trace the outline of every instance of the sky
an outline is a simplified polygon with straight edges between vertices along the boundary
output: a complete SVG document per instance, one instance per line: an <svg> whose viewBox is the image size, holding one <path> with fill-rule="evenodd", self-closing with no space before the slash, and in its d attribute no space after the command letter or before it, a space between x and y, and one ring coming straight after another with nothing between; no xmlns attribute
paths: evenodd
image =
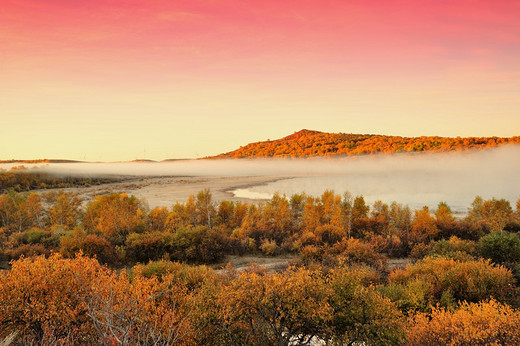
<svg viewBox="0 0 520 346"><path fill-rule="evenodd" d="M264 0L260 1L214 0L169 1L165 0L2 0L0 8L0 159L61 158L94 161L106 161L203 157L233 150L250 142L280 138L304 128L329 132L364 133L410 136L434 135L447 136L516 136L520 131L520 1L508 0L386 0Z"/></svg>

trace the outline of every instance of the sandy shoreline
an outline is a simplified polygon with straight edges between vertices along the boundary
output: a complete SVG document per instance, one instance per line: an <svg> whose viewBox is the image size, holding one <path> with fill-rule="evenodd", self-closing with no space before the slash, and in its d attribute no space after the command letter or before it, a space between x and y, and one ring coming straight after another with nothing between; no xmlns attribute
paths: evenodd
<svg viewBox="0 0 520 346"><path fill-rule="evenodd" d="M193 176L152 177L140 176L120 182L86 187L79 187L60 189L61 190L77 193L84 201L88 202L96 195L115 193L126 193L137 197L142 200L151 208L160 207L164 206L169 208L177 202L185 203L190 195L195 195L200 191L208 188L211 192L214 200L217 204L222 200L253 202L258 202L260 199L251 199L238 197L234 197L232 191L239 188L246 188L265 184L283 179L288 179L292 177L288 176ZM36 190L35 192L42 193L59 189Z"/></svg>

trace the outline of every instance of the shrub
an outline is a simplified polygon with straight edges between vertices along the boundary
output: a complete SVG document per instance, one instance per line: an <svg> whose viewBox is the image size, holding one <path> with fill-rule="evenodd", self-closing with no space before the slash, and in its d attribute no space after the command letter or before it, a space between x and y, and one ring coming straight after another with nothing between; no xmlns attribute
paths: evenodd
<svg viewBox="0 0 520 346"><path fill-rule="evenodd" d="M96 257L100 262L113 264L117 258L114 247L107 239L96 234L86 234L80 230L75 230L73 236L68 235L60 238L60 253L67 258L74 258L80 252L85 255L92 257Z"/></svg>
<svg viewBox="0 0 520 346"><path fill-rule="evenodd" d="M270 256L274 256L279 253L279 248L275 241L273 240L267 239L263 239L261 245L260 244L260 249L264 255Z"/></svg>
<svg viewBox="0 0 520 346"><path fill-rule="evenodd" d="M509 305L499 303L495 299L477 303L465 303L456 311L452 312L440 307L434 307L430 313L420 313L412 318L408 332L408 345L520 345L520 311L512 309Z"/></svg>
<svg viewBox="0 0 520 346"><path fill-rule="evenodd" d="M516 234L500 231L498 232L493 232L481 238L478 243L478 248L480 255L491 260L496 263L501 263L516 262L520 261L520 237Z"/></svg>
<svg viewBox="0 0 520 346"><path fill-rule="evenodd" d="M343 240L331 247L329 251L324 254L324 256L328 255L333 257L335 256L339 262L363 264L369 265L381 270L384 268L386 261L386 257L375 250L372 244L353 238L347 239L343 237Z"/></svg>
<svg viewBox="0 0 520 346"><path fill-rule="evenodd" d="M59 254L53 254L47 259L42 256L13 262L11 271L0 273L0 338L19 331L17 343L47 344L125 344L129 345L142 344L172 344L176 337L178 342L189 333L189 323L184 323L187 310L185 288L177 282L175 286L169 277L160 281L156 278L134 277L131 281L124 271L119 275L114 271L100 265L95 259L79 256L73 259L63 259Z"/></svg>
<svg viewBox="0 0 520 346"><path fill-rule="evenodd" d="M127 259L130 263L137 262L145 263L151 260L158 260L170 251L171 246L169 245L173 237L172 233L155 231L157 232L137 233L132 233L127 236L126 241L126 251Z"/></svg>
<svg viewBox="0 0 520 346"><path fill-rule="evenodd" d="M158 261L150 261L147 265L139 264L133 267L132 272L137 276L142 276L146 278L156 277L160 280L167 276L171 280L184 286L190 291L192 291L201 287L206 280L215 280L216 276L215 272L206 266L196 266L184 264L167 260L160 260Z"/></svg>
<svg viewBox="0 0 520 346"><path fill-rule="evenodd" d="M0 274L0 336L16 331L20 331L24 337L34 338L36 342L40 341L51 333L58 338L64 338L74 330L77 337L81 340L93 342L92 337L95 333L94 329L88 318L86 309L77 296L71 292L80 292L79 282L75 279L75 275L83 277L86 282L90 282L94 276L106 276L107 272L94 260L83 257L72 260L66 260L55 254L48 259L42 256L31 258L26 258L13 262L11 270Z"/></svg>
<svg viewBox="0 0 520 346"><path fill-rule="evenodd" d="M452 235L449 240L444 239L430 242L429 244L418 244L413 247L410 256L413 258L418 259L423 258L428 256L432 257L437 256L456 259L472 259L474 255L476 255L477 251L475 242L467 240L462 240Z"/></svg>
<svg viewBox="0 0 520 346"><path fill-rule="evenodd" d="M260 275L255 272L243 272L219 293L217 301L222 308L216 327L222 334L221 342L230 342L227 335L231 332L235 342L268 345L294 343L304 343L314 336L318 336L326 340L329 335L329 324L333 311L329 303L330 289L325 283L325 279L322 274L305 269L299 269L267 275Z"/></svg>
<svg viewBox="0 0 520 346"><path fill-rule="evenodd" d="M5 250L4 255L7 259L12 260L18 260L21 256L25 257L29 257L43 255L50 255L50 250L46 248L41 244L22 244Z"/></svg>
<svg viewBox="0 0 520 346"><path fill-rule="evenodd" d="M462 301L475 302L492 297L502 301L507 301L510 296L510 292L514 283L512 272L505 267L492 264L489 260L469 261L458 261L451 259L427 257L413 265L409 265L406 269L398 269L390 273L388 280L392 288L386 291L400 307L422 310L426 309L438 302L443 306L452 306ZM419 287L419 294L415 293Z"/></svg>

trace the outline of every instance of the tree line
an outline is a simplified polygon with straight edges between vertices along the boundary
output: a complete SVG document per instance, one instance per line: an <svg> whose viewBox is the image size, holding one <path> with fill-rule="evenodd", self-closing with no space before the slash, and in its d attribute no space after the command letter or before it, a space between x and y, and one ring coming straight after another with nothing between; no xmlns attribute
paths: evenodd
<svg viewBox="0 0 520 346"><path fill-rule="evenodd" d="M17 192L22 192L40 189L63 188L97 185L117 182L122 180L122 178L110 177L84 176L72 176L53 174L35 169L28 169L24 166L16 166L8 170L0 169L0 193L4 193L13 190Z"/></svg>
<svg viewBox="0 0 520 346"><path fill-rule="evenodd" d="M213 202L210 190L205 190L189 197L185 203L177 203L170 208L162 207L150 209L138 198L122 193L116 193L96 196L84 207L80 198L70 192L20 193L11 191L0 196L0 258L6 262L19 257L41 254L48 255L52 250L72 258L79 250L88 255L96 255L99 260L112 266L124 266L168 257L173 260L202 264L218 262L228 255L242 255L247 254L273 256L281 254L297 254L305 262L331 263L346 253L367 264L382 267L387 257L419 257L439 250L435 242L451 242L455 244L476 244L485 236L516 234L520 231L520 199L514 210L507 200L494 198L487 200L476 197L464 218L458 219L453 216L449 206L441 201L435 211L425 207L414 211L396 202L389 204L377 201L371 206L366 203L363 196L341 195L326 190L319 198L298 193L289 198L276 193L268 202L255 204L229 201ZM464 251L473 255L478 254L469 246Z"/></svg>

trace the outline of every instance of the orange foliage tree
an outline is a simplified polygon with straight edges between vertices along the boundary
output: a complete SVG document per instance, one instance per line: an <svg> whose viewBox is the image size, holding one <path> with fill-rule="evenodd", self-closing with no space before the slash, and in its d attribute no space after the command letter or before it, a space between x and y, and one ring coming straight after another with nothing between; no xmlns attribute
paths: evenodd
<svg viewBox="0 0 520 346"><path fill-rule="evenodd" d="M31 227L39 226L39 222L41 218L42 209L40 196L35 193L28 194L26 193L17 193L12 190L8 193L0 195L0 227L4 227L11 232L21 232Z"/></svg>
<svg viewBox="0 0 520 346"><path fill-rule="evenodd" d="M439 231L436 225L435 219L430 215L429 208L425 206L423 209L417 210L415 211L415 215L413 221L411 225L411 231L409 235L410 242L414 244L423 242L427 242L433 239L433 238Z"/></svg>
<svg viewBox="0 0 520 346"><path fill-rule="evenodd" d="M61 226L67 229L73 229L76 225L79 220L82 199L69 193L61 192L56 195L53 205L49 208L49 220L51 226Z"/></svg>
<svg viewBox="0 0 520 346"><path fill-rule="evenodd" d="M145 223L145 219L146 213L140 202L136 197L125 194L116 194L98 196L89 204L83 218L83 224L86 229L91 230L99 230L107 237L122 242L127 234L133 231L142 230Z"/></svg>

